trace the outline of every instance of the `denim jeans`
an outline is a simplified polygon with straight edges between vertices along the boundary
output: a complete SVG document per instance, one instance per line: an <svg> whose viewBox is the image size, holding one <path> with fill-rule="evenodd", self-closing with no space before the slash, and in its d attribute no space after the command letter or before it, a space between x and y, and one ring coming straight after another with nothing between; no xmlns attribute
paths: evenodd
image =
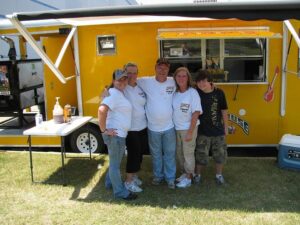
<svg viewBox="0 0 300 225"><path fill-rule="evenodd" d="M128 196L130 192L126 189L124 185L121 177L120 166L124 153L125 149L125 138L114 136L114 137L103 134L102 134L104 142L107 146L109 155L109 171L106 176L105 185L108 189L111 185L112 186L114 195L116 198L123 198Z"/></svg>
<svg viewBox="0 0 300 225"><path fill-rule="evenodd" d="M175 180L176 172L176 137L175 128L170 129L165 131L159 132L152 131L148 129L148 134L149 144L150 150L152 157L153 170L154 178L162 180L164 179L168 182L172 182Z"/></svg>

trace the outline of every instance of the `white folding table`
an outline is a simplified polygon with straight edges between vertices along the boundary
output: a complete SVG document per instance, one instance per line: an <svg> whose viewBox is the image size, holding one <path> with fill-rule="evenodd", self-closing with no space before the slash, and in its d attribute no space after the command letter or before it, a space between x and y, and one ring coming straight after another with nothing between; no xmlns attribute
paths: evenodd
<svg viewBox="0 0 300 225"><path fill-rule="evenodd" d="M73 116L70 123L55 124L53 120L43 122L41 125L33 127L24 131L22 135L28 135L29 148L30 162L31 177L32 183L34 183L33 170L32 149L31 140L31 136L59 136L61 139L61 151L62 171L62 175L63 185L66 185L64 172L65 172L64 158L65 154L65 137L74 131L78 129L89 122L93 118L89 116L81 117L83 116ZM89 146L89 147L90 159L91 157L91 147ZM90 132L89 135L89 145L90 145Z"/></svg>

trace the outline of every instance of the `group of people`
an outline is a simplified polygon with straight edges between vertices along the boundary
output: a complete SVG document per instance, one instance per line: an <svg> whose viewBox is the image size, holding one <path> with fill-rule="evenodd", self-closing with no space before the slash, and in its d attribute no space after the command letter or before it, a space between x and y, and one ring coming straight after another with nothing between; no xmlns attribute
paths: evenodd
<svg viewBox="0 0 300 225"><path fill-rule="evenodd" d="M109 170L106 176L105 183L106 188L112 188L115 197L127 200L137 199L137 193L142 191L142 180L137 176L141 167L143 152L149 148L152 157L153 171L152 185L159 185L165 181L170 189L190 187L192 183L200 183L203 170L207 164L210 150L216 163L216 180L218 184L224 184L225 180L222 174L223 168L227 155L225 136L227 132L227 105L224 92L213 84L209 73L204 70L198 71L196 78L196 88L194 88L193 81L189 70L185 67L179 67L174 73L173 77L169 77L170 62L164 58L159 58L155 65L155 76L138 78L138 66L133 63L127 63L123 69L118 69L113 72L113 81L98 109L99 126L105 143L108 149L109 159ZM121 177L120 166L126 148L127 150L126 178L124 184ZM176 160L180 168L181 175L176 179Z"/></svg>

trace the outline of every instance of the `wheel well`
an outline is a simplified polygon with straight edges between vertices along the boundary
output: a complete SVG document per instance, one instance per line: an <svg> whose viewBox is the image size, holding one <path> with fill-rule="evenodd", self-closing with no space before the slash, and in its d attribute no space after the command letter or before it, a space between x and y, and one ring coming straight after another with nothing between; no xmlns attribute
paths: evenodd
<svg viewBox="0 0 300 225"><path fill-rule="evenodd" d="M100 139L99 144L99 148L97 152L103 153L107 153L107 148L103 141L101 133L98 125L93 123L89 123L75 131L69 135L67 136L66 143L68 147L72 148L73 151L72 144L71 142L75 140L72 140L74 135L76 136L79 133L84 130L88 130L86 129L92 130L91 134L96 135L98 140ZM74 147L74 144L73 145Z"/></svg>
<svg viewBox="0 0 300 225"><path fill-rule="evenodd" d="M99 134L100 136L101 134L100 130L99 125L98 125L94 123L89 122L88 124L89 126L94 128L98 130Z"/></svg>

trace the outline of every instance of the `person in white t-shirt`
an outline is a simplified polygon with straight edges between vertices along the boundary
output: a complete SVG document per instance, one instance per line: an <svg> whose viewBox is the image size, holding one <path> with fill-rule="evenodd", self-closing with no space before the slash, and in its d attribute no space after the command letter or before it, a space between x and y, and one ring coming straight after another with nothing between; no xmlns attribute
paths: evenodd
<svg viewBox="0 0 300 225"><path fill-rule="evenodd" d="M137 80L138 68L135 63L127 63L124 67L128 77L128 84L125 89L124 92L125 97L128 99L132 106L132 114L131 127L126 138L127 156L126 172L127 174L125 183L125 187L132 192L141 192L142 190L140 186L143 182L138 178L137 173L141 169L141 165L143 157L143 152L149 151L148 147L147 122L145 110L146 98L145 94L137 84Z"/></svg>
<svg viewBox="0 0 300 225"><path fill-rule="evenodd" d="M176 83L176 91L173 97L173 120L175 125L176 135L176 147L177 157L182 175L175 180L179 183L175 185L180 188L185 188L191 186L193 175L195 168L195 152L197 133L199 122L198 118L202 111L201 103L199 95L197 91L192 86L192 79L189 70L185 67L179 67L174 74L174 79Z"/></svg>
<svg viewBox="0 0 300 225"><path fill-rule="evenodd" d="M172 101L176 86L173 78L168 76L170 64L166 58L159 58L156 62L155 69L156 75L151 77L144 77L137 80L138 86L143 90L146 95L146 114L148 122L148 132L149 146L152 158L153 170L154 177L151 184L158 185L164 180L166 181L170 189L175 189L176 163L176 137L173 120L172 119Z"/></svg>
<svg viewBox="0 0 300 225"><path fill-rule="evenodd" d="M113 81L111 87L108 91L109 91L109 96L105 97L99 107L98 112L98 116L99 126L102 133L103 140L107 146L109 155L109 171L106 176L105 186L109 189L112 185L114 196L117 198L121 198L127 200L132 200L137 198L136 194L131 192L126 189L122 181L120 170L120 166L125 150L125 140L127 133L131 126L132 106L129 102L124 95L124 90L127 85L127 75L125 71L118 69L113 72Z"/></svg>

